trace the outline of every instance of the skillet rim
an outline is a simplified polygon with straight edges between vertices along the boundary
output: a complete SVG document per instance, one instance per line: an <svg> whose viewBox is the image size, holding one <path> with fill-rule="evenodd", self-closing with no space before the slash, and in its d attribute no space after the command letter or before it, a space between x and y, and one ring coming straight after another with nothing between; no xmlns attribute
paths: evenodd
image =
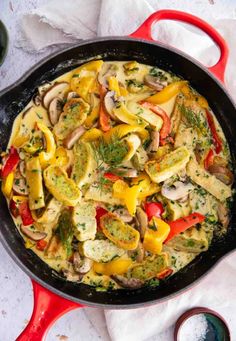
<svg viewBox="0 0 236 341"><path fill-rule="evenodd" d="M195 279L189 284L180 289L175 292L160 298L148 300L144 302L125 304L96 303L77 298L61 291L38 277L20 260L11 248L3 235L3 234L0 228L0 240L4 248L13 260L29 277L29 278L34 280L43 287L62 297L74 302L90 307L100 307L106 309L128 309L139 308L144 306L148 306L163 302L176 297L196 285L205 277L225 258L236 251L236 245L234 249L230 249L217 259L214 262L207 270L196 279ZM161 47L172 52L189 61L206 73L221 89L227 97L236 111L236 105L234 101L223 83L205 66L199 62L199 61L178 49L163 43L154 41L150 41L143 39L128 37L109 36L107 37L95 38L79 42L61 50L55 52L41 59L40 62L33 66L27 71L14 83L0 91L0 98L15 88L19 86L30 77L33 72L34 72L44 64L54 58L66 52L84 45L107 41L122 41L126 42L133 41L150 45ZM86 60L92 60L93 58Z"/></svg>

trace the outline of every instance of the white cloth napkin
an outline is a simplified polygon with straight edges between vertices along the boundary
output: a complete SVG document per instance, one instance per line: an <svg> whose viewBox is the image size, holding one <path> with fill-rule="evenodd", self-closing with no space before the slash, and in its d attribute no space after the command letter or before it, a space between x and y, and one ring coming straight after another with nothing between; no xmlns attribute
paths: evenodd
<svg viewBox="0 0 236 341"><path fill-rule="evenodd" d="M23 16L21 24L22 32L18 45L31 52L40 52L53 45L74 43L78 40L92 38L98 35L106 36L127 35L133 32L155 10L162 8L159 4L164 1L126 0L77 0L60 2L54 0L42 6ZM111 339L115 341L142 341L152 337L152 340L164 341L170 340L172 331L169 327L173 325L179 315L187 309L196 306L206 306L222 313L231 325L232 333L232 340L236 340L236 319L235 315L236 303L236 287L234 283L236 276L236 254L233 254L218 265L211 274L199 284L182 295L155 306L131 310L122 310L118 311L86 308L85 310L91 322L98 330L103 340L107 340L106 325ZM153 38L176 47L198 59L207 66L212 65L218 60L218 51L212 41L201 32L189 26L174 22L165 21L158 24L153 30ZM203 9L203 18L209 22L224 36L230 48L230 56L226 72L226 85L236 101L236 70L235 66L236 54L235 34L236 30L236 20L231 18L213 18L210 11L206 10L207 4ZM180 1L169 1L173 6ZM196 6L196 12L199 16L199 7ZM234 310L230 310L231 305ZM154 9L150 4L154 5Z"/></svg>

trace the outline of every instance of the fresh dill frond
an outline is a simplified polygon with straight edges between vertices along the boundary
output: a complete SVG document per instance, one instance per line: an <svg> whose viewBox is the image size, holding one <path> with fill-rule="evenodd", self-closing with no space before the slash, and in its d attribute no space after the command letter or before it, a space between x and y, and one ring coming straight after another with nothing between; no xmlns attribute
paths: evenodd
<svg viewBox="0 0 236 341"><path fill-rule="evenodd" d="M99 140L98 145L93 145L95 154L96 154L96 159L102 161L110 166L114 167L120 165L128 151L128 147L127 146L124 142L120 140L119 136L113 135L109 141L108 142L106 141L102 138Z"/></svg>

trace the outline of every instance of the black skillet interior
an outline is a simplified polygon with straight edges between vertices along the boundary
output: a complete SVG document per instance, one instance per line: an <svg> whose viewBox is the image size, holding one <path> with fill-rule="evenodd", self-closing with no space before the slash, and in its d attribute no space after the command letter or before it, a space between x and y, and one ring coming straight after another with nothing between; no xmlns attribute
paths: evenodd
<svg viewBox="0 0 236 341"><path fill-rule="evenodd" d="M210 76L199 64L174 49L170 49L158 44L135 40L128 38L106 38L83 43L58 54L52 57L31 70L29 74L18 83L0 96L0 134L1 148L5 150L10 134L13 121L16 116L24 107L31 98L38 85L47 80L51 80L90 59L101 58L105 60L135 60L171 71L189 81L194 88L207 98L223 129L230 145L232 155L235 155L236 147L236 124L235 107L225 92L216 80ZM116 308L127 308L160 301L180 292L209 271L216 262L226 254L236 247L235 215L233 215L228 234L225 239L214 241L207 252L203 253L184 269L169 279L159 287L153 288L146 288L131 291L121 290L110 292L98 292L91 287L81 284L73 284L62 279L35 255L32 251L25 248L23 241L10 216L4 197L0 193L0 217L1 221L0 236L5 247L13 258L28 275L49 289L69 299L89 305L99 305ZM236 209L235 202L232 211Z"/></svg>

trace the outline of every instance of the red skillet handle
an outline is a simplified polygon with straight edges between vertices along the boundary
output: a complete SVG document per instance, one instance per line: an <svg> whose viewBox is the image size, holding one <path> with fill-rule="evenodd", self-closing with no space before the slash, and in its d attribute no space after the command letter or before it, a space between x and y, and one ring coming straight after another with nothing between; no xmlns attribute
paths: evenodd
<svg viewBox="0 0 236 341"><path fill-rule="evenodd" d="M221 53L220 58L217 63L213 66L208 68L211 72L223 82L224 82L224 74L229 52L228 51L228 47L225 41L221 35L211 26L203 20L193 15L184 12L172 10L161 10L154 13L134 32L130 35L131 37L147 39L148 40L153 40L151 34L151 30L153 23L164 19L171 20L175 20L185 22L197 27L202 30L211 37L213 41L217 44L219 48Z"/></svg>
<svg viewBox="0 0 236 341"><path fill-rule="evenodd" d="M75 303L61 297L51 292L37 283L32 281L33 286L34 298L34 306L32 315L30 320L28 324L21 334L17 337L16 341L41 341L45 340L46 335L49 328L55 321L65 313L77 308L82 307L81 305Z"/></svg>

